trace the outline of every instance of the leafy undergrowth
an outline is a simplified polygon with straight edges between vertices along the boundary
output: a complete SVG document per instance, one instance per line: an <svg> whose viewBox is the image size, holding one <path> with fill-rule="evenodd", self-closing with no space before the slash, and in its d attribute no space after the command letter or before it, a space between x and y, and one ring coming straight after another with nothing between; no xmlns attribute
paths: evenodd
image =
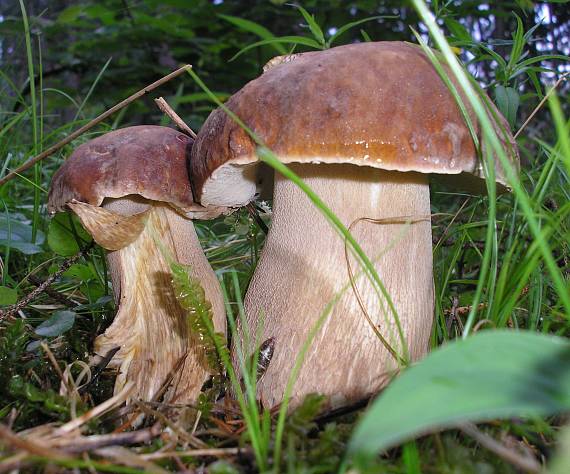
<svg viewBox="0 0 570 474"><path fill-rule="evenodd" d="M280 421L278 409L266 410L255 398L256 356L244 370L232 367L226 350L203 318L209 310L198 281L186 280L184 268L174 267L175 288L190 315L189 324L202 340L214 375L195 406L175 406L158 401L125 403L129 387L113 396L114 372L106 368L109 359L91 361L94 338L108 327L116 310L103 250L95 245L72 214L47 215L44 203L52 174L73 148L96 135L127 124L122 113L99 125L0 190L0 244L1 250L0 327L0 472L20 471L73 472L239 472L484 473L537 472L548 465L553 473L568 473L566 413L570 412L569 342L570 214L570 147L564 110L553 93L517 138L524 170L510 183L515 192L494 198L450 191L436 182L431 186L436 314L429 357L403 372L377 399L328 413L322 396L310 395L298 409ZM478 15L447 2L431 2L434 13L447 34L441 44L427 16L418 31L429 31L434 45L448 61L451 45L472 68L492 66L484 85L514 131L518 129L550 89L543 81L564 56L528 54L537 28L512 15L512 38L473 40L473 32L459 16ZM71 133L103 110L88 100L108 73L109 61L100 68L79 102L67 92L42 87L42 62L31 39L45 24L33 17L32 27L18 24L29 76L20 82L2 70L2 105L10 112L1 115L0 150L4 158L2 175ZM196 225L200 241L224 288L230 324L243 311L242 298L264 243L264 224L270 221L270 204L261 203L256 211L243 209L230 216ZM299 50L328 48L334 42L371 39L365 28L394 21L393 15L372 15L346 22L347 27L325 30L304 8L296 7L306 25L293 36L287 31L274 35L269 29L226 12L215 21L215 35L232 23L234 35L249 34L261 40L229 38L227 48L237 62L260 50L268 56L287 53L292 45ZM62 12L59 22L79 30L98 20L113 30L143 23L180 38L183 29L162 23L136 8L113 26L102 5L90 4L83 14L72 6ZM206 105L207 92L187 83L171 93L170 104L192 104L190 123L198 122L213 105ZM209 37L200 46L227 76L233 76L236 62L227 64ZM398 39L415 40L412 32L398 30ZM142 122L139 105L136 110L131 122ZM63 108L71 120L53 116ZM28 18L22 1L19 20ZM86 35L84 47L98 39ZM424 2L414 1L419 16ZM216 92L215 98L227 98L227 92ZM283 18L290 21L292 8L288 8ZM476 101L476 90L465 95Z"/></svg>

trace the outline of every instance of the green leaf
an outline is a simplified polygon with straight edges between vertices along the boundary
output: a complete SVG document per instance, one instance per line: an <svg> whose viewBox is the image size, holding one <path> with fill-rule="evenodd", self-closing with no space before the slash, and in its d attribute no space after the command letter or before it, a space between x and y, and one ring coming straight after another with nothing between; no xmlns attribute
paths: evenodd
<svg viewBox="0 0 570 474"><path fill-rule="evenodd" d="M308 25L310 30L314 37L321 46L321 47L325 47L325 42L324 35L322 30L315 20L314 16L308 13L308 11L299 5L292 5L298 9L304 18Z"/></svg>
<svg viewBox="0 0 570 474"><path fill-rule="evenodd" d="M524 60L519 63L518 67L525 67L532 64L539 62L554 60L568 61L570 57L563 55L550 54L544 55L537 56L530 58Z"/></svg>
<svg viewBox="0 0 570 474"><path fill-rule="evenodd" d="M371 42L372 40L368 33L365 30L361 29L360 32L365 42Z"/></svg>
<svg viewBox="0 0 570 474"><path fill-rule="evenodd" d="M450 427L465 421L480 422L501 418L536 416L545 416L570 409L570 343L567 339L520 331L497 330L482 332L463 340L452 342L431 353L427 358L407 370L391 384L373 404L356 428L349 445L350 454L363 461L373 455L429 431Z"/></svg>
<svg viewBox="0 0 570 474"><path fill-rule="evenodd" d="M190 266L171 261L170 266L172 277L172 283L175 295L181 307L187 311L188 315L188 326L199 342L199 344L203 350L208 364L212 374L223 373L223 365L221 356L218 354L218 350L228 351L223 333L216 333L214 329L212 306L206 298L205 292L199 280L190 274Z"/></svg>
<svg viewBox="0 0 570 474"><path fill-rule="evenodd" d="M91 236L84 230L76 216L70 213L57 213L49 223L47 240L50 248L53 252L61 256L70 256L74 255L80 251L80 247L78 243L78 238L85 243L91 241Z"/></svg>
<svg viewBox="0 0 570 474"><path fill-rule="evenodd" d="M45 240L45 236L41 231L37 231L35 243L32 243L32 226L15 219L12 215L5 218L0 218L0 248L7 247L18 250L27 255L43 252L41 246Z"/></svg>
<svg viewBox="0 0 570 474"><path fill-rule="evenodd" d="M74 5L64 9L58 16L58 22L64 24L68 23L72 23L78 19L83 13L84 7L83 5Z"/></svg>
<svg viewBox="0 0 570 474"><path fill-rule="evenodd" d="M0 306L8 306L16 303L17 301L18 294L16 289L11 288L3 286L0 286Z"/></svg>
<svg viewBox="0 0 570 474"><path fill-rule="evenodd" d="M499 109L510 125L511 129L513 129L515 125L517 112L520 104L520 100L518 92L513 87L505 87L502 85L497 85L495 88L495 100Z"/></svg>
<svg viewBox="0 0 570 474"><path fill-rule="evenodd" d="M525 43L524 34L524 26L520 17L515 14L517 22L517 29L513 36L513 45L508 64L508 67L512 69L521 57Z"/></svg>
<svg viewBox="0 0 570 474"><path fill-rule="evenodd" d="M195 102L210 100L207 94L203 92L198 92L182 95L176 98L177 105L188 103L197 103ZM227 99L231 95L224 92L214 92L217 98L223 101ZM287 52L284 48L285 53Z"/></svg>
<svg viewBox="0 0 570 474"><path fill-rule="evenodd" d="M406 474L421 474L421 467L420 454L416 444L413 440L405 444L402 448L402 459L406 469Z"/></svg>
<svg viewBox="0 0 570 474"><path fill-rule="evenodd" d="M263 40L249 45L243 48L230 59L230 62L234 60L245 52L256 47L276 43L293 44L297 45L299 44L311 47L316 49L320 49L323 47L313 39L301 36L284 36L267 40Z"/></svg>
<svg viewBox="0 0 570 474"><path fill-rule="evenodd" d="M462 24L455 20L448 17L444 19L445 24L452 35L457 39L461 41L468 42L472 42L472 38L466 28Z"/></svg>
<svg viewBox="0 0 570 474"><path fill-rule="evenodd" d="M399 18L399 16L372 16L374 17L369 17L356 21L348 23L338 28L335 34L331 36L327 43L327 47L330 47L335 40L347 31L352 28L364 23L375 20L383 18L394 19ZM370 41L370 39L365 38L366 41Z"/></svg>
<svg viewBox="0 0 570 474"><path fill-rule="evenodd" d="M218 13L218 17L233 24L239 28L243 30L254 34L265 40L271 39L276 37L268 29L261 25L252 21L245 19L229 15L219 14ZM287 53L286 48L279 43L273 43L272 45L278 53L283 55Z"/></svg>
<svg viewBox="0 0 570 474"><path fill-rule="evenodd" d="M69 267L69 269L63 273L63 276L70 278L74 278L78 279L82 281L88 281L91 279L97 279L97 274L91 266L83 264L74 264Z"/></svg>
<svg viewBox="0 0 570 474"><path fill-rule="evenodd" d="M56 311L50 318L39 325L35 330L35 334L45 337L53 337L61 335L71 329L75 321L76 313L72 311Z"/></svg>
<svg viewBox="0 0 570 474"><path fill-rule="evenodd" d="M555 455L549 465L548 474L567 474L570 470L570 427L568 426L561 430L560 434L556 443L558 447Z"/></svg>

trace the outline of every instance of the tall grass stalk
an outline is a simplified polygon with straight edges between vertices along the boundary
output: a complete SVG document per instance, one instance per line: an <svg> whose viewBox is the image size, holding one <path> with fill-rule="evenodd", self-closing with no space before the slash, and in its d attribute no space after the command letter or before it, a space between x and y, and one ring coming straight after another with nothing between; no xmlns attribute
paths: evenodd
<svg viewBox="0 0 570 474"><path fill-rule="evenodd" d="M75 115L73 121L74 122L77 120L82 112L85 105L88 101L100 80L103 76L105 72L110 64L113 58L109 58L103 66L97 75L95 79L91 85L87 93L78 107Z"/></svg>
<svg viewBox="0 0 570 474"><path fill-rule="evenodd" d="M464 329L464 334L468 334L473 326L484 290L487 288L487 295L490 309L492 300L492 294L497 273L497 266L498 246L496 228L496 201L495 168L493 157L488 147L482 148L470 116L457 90L440 63L436 55L418 33L412 29L423 50L430 60L446 86L453 96L455 101L458 106L470 133L478 159L482 162L486 180L489 205L486 238L487 245L485 247L481 265L481 269L470 311ZM482 157L484 151L486 156ZM488 282L488 273L490 277Z"/></svg>
<svg viewBox="0 0 570 474"><path fill-rule="evenodd" d="M36 94L35 77L33 55L30 32L27 13L23 0L19 0L23 21L27 60L29 81L31 107L31 119L33 138L33 155L38 154L38 132L37 113ZM34 182L36 185L34 188L34 199L32 225L32 243L36 243L37 232L39 224L40 198L41 197L37 186L39 186L41 181L41 164L37 163L34 167Z"/></svg>
<svg viewBox="0 0 570 474"><path fill-rule="evenodd" d="M567 318L570 317L570 293L553 256L549 243L545 240L531 202L527 193L519 179L515 169L509 161L496 133L482 101L475 91L471 82L459 62L423 0L411 0L414 6L427 27L436 44L443 54L449 66L472 106L479 120L484 137L487 144L498 159L507 177L507 181L512 188L551 277L557 293L563 305ZM463 337L467 337L471 328L466 326ZM487 175L488 189L491 184ZM486 243L491 245L491 240Z"/></svg>
<svg viewBox="0 0 570 474"><path fill-rule="evenodd" d="M222 361L227 371L233 389L244 418L254 453L255 459L260 471L266 470L268 466L269 432L262 428L263 421L260 416L256 399L256 382L247 369L243 347L240 343L236 323L230 303L230 298L224 280L221 278L221 286L224 298L230 329L240 366L240 372L243 376L243 384L245 388L245 394L236 371L230 359L224 354ZM241 301L241 292L236 272L232 270L231 279L238 306L238 312L243 312L243 305ZM247 325L241 329L247 331Z"/></svg>

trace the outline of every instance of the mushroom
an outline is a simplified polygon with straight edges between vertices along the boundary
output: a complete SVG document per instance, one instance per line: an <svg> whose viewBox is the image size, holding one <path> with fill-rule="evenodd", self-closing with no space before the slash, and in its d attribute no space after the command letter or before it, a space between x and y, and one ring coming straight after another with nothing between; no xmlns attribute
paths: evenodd
<svg viewBox="0 0 570 474"><path fill-rule="evenodd" d="M273 152L310 186L347 226L374 264L395 306L407 346L400 344L393 315L368 279L355 276L356 290L343 291L348 281L344 242L297 186L276 172L274 179L273 216L270 231L244 300L250 332L254 334L262 324L262 340L273 337L275 342L274 356L258 386L258 396L271 407L281 402L291 370L305 340L329 302L337 295L341 296L311 344L292 391L292 407L301 402L304 396L315 391L328 396L332 408L374 395L391 378L387 375L397 367L397 355L409 354L411 361L421 358L428 350L434 307L429 186L429 174L453 175L458 184L470 176L480 183L483 172L471 136L455 100L421 48L404 42L373 42L348 45L273 61L261 76L247 84L227 101L226 106L254 131ZM254 198L260 173L254 140L220 108L211 113L198 135L191 154L190 167L196 198L205 206L242 206ZM516 164L518 158L513 139L509 137L510 154ZM495 175L500 186L505 183L502 170L498 167ZM363 316L363 308L373 321L374 331ZM467 104L468 112L480 133L473 113ZM360 218L376 219L376 225ZM376 328L387 342L378 337Z"/></svg>
<svg viewBox="0 0 570 474"><path fill-rule="evenodd" d="M114 348L120 347L108 365L120 369L115 384L116 393L129 381L135 382L131 397L149 401L160 395L159 390L173 376L164 399L181 403L195 400L210 371L204 358L203 350L188 327L187 314L177 302L172 288L169 259L190 266L192 275L199 280L212 307L214 325L217 331L225 332L225 311L219 283L202 250L191 219L217 216L220 210L215 208L206 209L193 202L186 162L187 153L193 142L191 138L170 128L154 126L136 126L109 132L78 147L53 177L49 195L48 209L52 213L70 208L97 242L108 251L107 258L118 310L113 322L95 341L95 353L104 355Z"/></svg>

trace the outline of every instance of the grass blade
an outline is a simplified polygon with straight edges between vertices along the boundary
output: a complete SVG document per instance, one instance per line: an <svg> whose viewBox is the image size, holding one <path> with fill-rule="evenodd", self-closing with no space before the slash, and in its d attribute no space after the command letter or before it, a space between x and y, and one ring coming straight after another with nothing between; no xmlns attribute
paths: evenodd
<svg viewBox="0 0 570 474"><path fill-rule="evenodd" d="M300 5L292 5L298 9L307 23L309 27L311 32L316 40L320 45L323 50L326 46L323 32L322 30L316 21L313 15L309 14L309 12Z"/></svg>
<svg viewBox="0 0 570 474"><path fill-rule="evenodd" d="M570 293L553 256L548 242L541 240L542 236L540 226L536 218L532 204L517 175L516 170L508 159L485 109L482 102L473 90L473 86L458 61L423 0L411 0L446 59L452 71L469 99L480 122L483 133L487 142L500 162L508 181L517 199L534 238L537 243L549 273L553 281L553 285L563 305L567 318L570 318Z"/></svg>
<svg viewBox="0 0 570 474"><path fill-rule="evenodd" d="M254 34L264 40L274 39L275 37L268 29L261 25L253 21L234 16L222 14L218 14L218 17L234 25L243 30ZM282 55L286 54L287 50L279 43L273 43L272 45L277 52Z"/></svg>
<svg viewBox="0 0 570 474"><path fill-rule="evenodd" d="M288 44L301 45L308 46L315 49L322 49L320 44L313 39L301 36L284 36L282 37L278 37L271 39L259 41L249 45L243 48L229 60L232 61L236 59L244 53L254 48L265 45L282 44Z"/></svg>
<svg viewBox="0 0 570 474"><path fill-rule="evenodd" d="M348 23L338 28L338 29L329 39L326 44L327 48L331 47L332 43L339 37L350 29L362 24L368 22L380 19L397 19L400 17L396 15L389 15L385 16L377 16L369 17L356 21ZM366 41L370 41L370 40L365 37Z"/></svg>

